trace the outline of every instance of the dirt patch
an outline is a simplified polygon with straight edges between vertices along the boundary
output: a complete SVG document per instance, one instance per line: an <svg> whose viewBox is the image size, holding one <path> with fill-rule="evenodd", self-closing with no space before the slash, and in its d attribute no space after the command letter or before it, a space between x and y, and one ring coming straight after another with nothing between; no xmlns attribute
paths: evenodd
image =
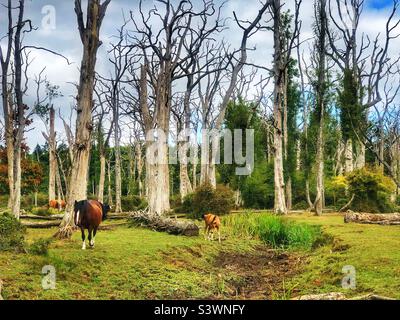
<svg viewBox="0 0 400 320"><path fill-rule="evenodd" d="M292 277L299 273L302 265L305 261L305 257L295 254L274 250L264 246L258 246L251 252L240 253L236 252L221 252L217 257L213 266L219 269L222 274L225 269L229 275L234 275L224 280L226 287L222 296L209 297L213 299L218 298L253 299L262 299L283 298L290 290L292 294L296 291L284 286Z"/></svg>

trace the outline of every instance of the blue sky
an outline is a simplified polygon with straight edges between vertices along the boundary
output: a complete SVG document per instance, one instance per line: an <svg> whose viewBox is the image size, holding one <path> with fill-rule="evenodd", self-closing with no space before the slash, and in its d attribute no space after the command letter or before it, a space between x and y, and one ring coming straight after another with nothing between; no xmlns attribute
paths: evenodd
<svg viewBox="0 0 400 320"><path fill-rule="evenodd" d="M367 6L372 8L379 9L387 7L392 5L393 4L393 0L367 0Z"/></svg>

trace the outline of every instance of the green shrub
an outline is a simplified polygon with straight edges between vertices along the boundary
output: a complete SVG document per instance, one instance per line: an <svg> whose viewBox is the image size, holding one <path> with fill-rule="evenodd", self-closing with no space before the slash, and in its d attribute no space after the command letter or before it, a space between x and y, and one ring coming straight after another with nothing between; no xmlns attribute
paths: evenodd
<svg viewBox="0 0 400 320"><path fill-rule="evenodd" d="M309 250L320 244L324 243L324 237L319 226L312 226L288 221L282 217L269 214L261 214L257 215L253 214L242 214L238 215L231 215L224 220L224 224L231 229L234 235L244 237L250 237L257 238L270 245L274 248L287 248L292 249L297 248Z"/></svg>
<svg viewBox="0 0 400 320"><path fill-rule="evenodd" d="M203 184L195 190L194 195L189 195L184 199L182 207L187 210L186 213L189 213L191 217L198 219L205 213L212 212L210 213L222 215L230 213L235 204L234 197L234 192L226 186L221 185L217 185L216 190L209 184Z"/></svg>
<svg viewBox="0 0 400 320"><path fill-rule="evenodd" d="M122 211L127 212L131 211L135 211L143 209L147 207L147 201L143 198L142 198L137 195L131 195L127 196L123 196L121 197L121 201Z"/></svg>
<svg viewBox="0 0 400 320"><path fill-rule="evenodd" d="M52 241L52 239L51 238L43 239L45 238L40 238L31 244L28 248L28 252L35 255L41 255L45 256L48 255L48 248Z"/></svg>
<svg viewBox="0 0 400 320"><path fill-rule="evenodd" d="M179 213L190 213L192 212L194 207L193 205L194 197L194 193L191 193L184 197L184 198L180 206L177 206L174 210L174 212Z"/></svg>
<svg viewBox="0 0 400 320"><path fill-rule="evenodd" d="M35 200L35 196L32 192L31 194L27 194L22 196L21 199L21 207L24 209L28 209L28 210L34 207L35 207L35 203L34 198ZM38 193L37 196L37 206L41 207L48 206L49 202L48 195L47 193Z"/></svg>
<svg viewBox="0 0 400 320"><path fill-rule="evenodd" d="M307 210L309 207L307 201L303 200L302 201L295 203L292 207L293 210Z"/></svg>
<svg viewBox="0 0 400 320"><path fill-rule="evenodd" d="M180 208L182 205L182 200L180 194L175 194L170 197L170 205L171 209L173 209Z"/></svg>
<svg viewBox="0 0 400 320"><path fill-rule="evenodd" d="M391 195L396 191L396 186L390 178L386 176L377 168L362 168L351 173L346 177L349 185L349 193L356 195L350 208L355 211L376 213L381 212L392 212L395 207L390 199Z"/></svg>
<svg viewBox="0 0 400 320"><path fill-rule="evenodd" d="M11 215L7 214L2 214L0 217L0 251L8 251L13 250L18 251L22 251L24 246L24 237L26 229L16 218Z"/></svg>
<svg viewBox="0 0 400 320"><path fill-rule="evenodd" d="M348 181L345 176L341 175L325 179L325 201L331 204L336 207L340 207L339 209L345 205L348 201L347 193L348 187L349 189Z"/></svg>
<svg viewBox="0 0 400 320"><path fill-rule="evenodd" d="M48 216L61 213L57 210L57 209L45 207L35 207L31 209L31 213L35 215L42 216Z"/></svg>
<svg viewBox="0 0 400 320"><path fill-rule="evenodd" d="M244 204L244 207L248 208L259 209L264 209L273 208L274 204L274 178L273 163L269 163L265 161L254 168L254 170L252 174L246 178L241 189L241 193Z"/></svg>

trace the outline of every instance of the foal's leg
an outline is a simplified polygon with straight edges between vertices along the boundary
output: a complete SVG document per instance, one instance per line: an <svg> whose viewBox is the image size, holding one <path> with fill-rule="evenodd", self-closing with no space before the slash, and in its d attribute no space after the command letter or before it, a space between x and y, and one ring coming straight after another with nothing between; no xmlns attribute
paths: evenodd
<svg viewBox="0 0 400 320"><path fill-rule="evenodd" d="M85 250L86 249L85 234L84 229L85 228L81 227L82 242L83 242L82 246L82 250Z"/></svg>
<svg viewBox="0 0 400 320"><path fill-rule="evenodd" d="M208 231L208 226L206 223L204 234L204 239L207 240L208 239L208 235L209 229Z"/></svg>

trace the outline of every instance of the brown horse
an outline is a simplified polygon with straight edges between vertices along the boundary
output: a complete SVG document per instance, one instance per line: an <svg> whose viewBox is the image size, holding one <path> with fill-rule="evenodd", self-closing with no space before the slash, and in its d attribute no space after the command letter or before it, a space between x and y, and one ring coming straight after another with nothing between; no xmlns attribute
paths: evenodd
<svg viewBox="0 0 400 320"><path fill-rule="evenodd" d="M66 202L63 200L61 200L59 201L54 199L49 201L49 207L52 208L62 210L60 209L65 209L66 207Z"/></svg>
<svg viewBox="0 0 400 320"><path fill-rule="evenodd" d="M107 214L110 209L110 206L106 204L105 205L96 200L84 200L80 201L75 201L74 208L74 221L77 226L80 227L82 236L82 250L86 249L85 234L85 229L88 229L88 238L90 247L93 248L95 244L95 238L97 230L101 222L107 218Z"/></svg>

